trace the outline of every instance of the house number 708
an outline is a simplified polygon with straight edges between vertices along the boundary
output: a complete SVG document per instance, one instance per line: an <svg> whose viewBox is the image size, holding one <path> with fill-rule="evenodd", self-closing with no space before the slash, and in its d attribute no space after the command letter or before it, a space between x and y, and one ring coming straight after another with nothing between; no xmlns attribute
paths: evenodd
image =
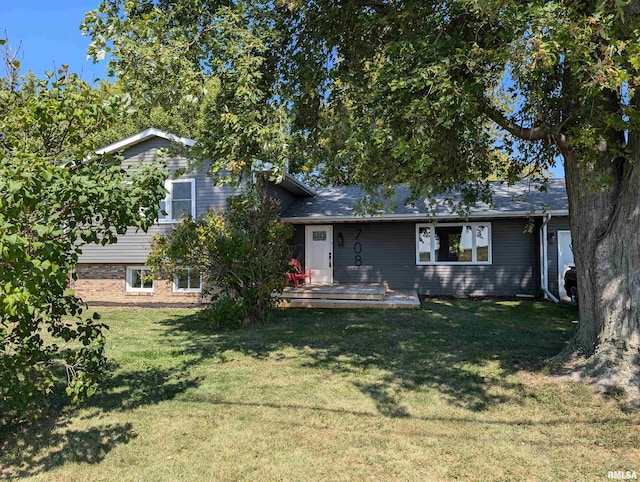
<svg viewBox="0 0 640 482"><path fill-rule="evenodd" d="M362 245L358 240L363 230L359 229L357 230L356 241L353 247L355 255L354 261L354 265L358 267L362 265L362 258L361 254L362 250Z"/></svg>

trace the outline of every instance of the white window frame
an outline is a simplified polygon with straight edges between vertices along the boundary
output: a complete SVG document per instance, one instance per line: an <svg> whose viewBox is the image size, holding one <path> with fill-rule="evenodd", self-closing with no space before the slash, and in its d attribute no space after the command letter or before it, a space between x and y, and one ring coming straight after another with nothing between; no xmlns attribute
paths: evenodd
<svg viewBox="0 0 640 482"><path fill-rule="evenodd" d="M182 293L189 292L194 293L198 293L202 292L202 287L203 283L202 274L199 278L200 282L200 286L197 288L178 288L178 278L176 275L173 280L173 287L172 285L173 292L178 292ZM188 272L188 280L190 274L193 270L190 268L184 268L184 270Z"/></svg>
<svg viewBox="0 0 640 482"><path fill-rule="evenodd" d="M415 228L416 256L416 265L444 265L453 266L476 265L492 265L492 228L490 222L458 222L456 223L417 223ZM460 226L472 226L474 234L472 238L472 262L439 261L435 260L435 241L436 227L457 227ZM478 226L485 226L488 230L488 261L477 261L477 252L475 231ZM431 227L431 244L430 257L431 261L420 261L420 241L419 239L420 228Z"/></svg>
<svg viewBox="0 0 640 482"><path fill-rule="evenodd" d="M167 212L167 216L159 215L158 222L162 224L176 223L180 222L180 219L174 219L172 211L173 185L175 183L182 183L189 182L191 185L191 216L195 218L196 216L196 179L192 178L184 178L182 179L171 179L165 181L164 186L167 191L167 194L164 200L165 207L164 211Z"/></svg>
<svg viewBox="0 0 640 482"><path fill-rule="evenodd" d="M126 266L126 292L143 292L150 293L154 292L155 280L152 280L152 284L151 288L139 287L132 287L133 270L145 270L150 271L149 267L139 265L141 266Z"/></svg>

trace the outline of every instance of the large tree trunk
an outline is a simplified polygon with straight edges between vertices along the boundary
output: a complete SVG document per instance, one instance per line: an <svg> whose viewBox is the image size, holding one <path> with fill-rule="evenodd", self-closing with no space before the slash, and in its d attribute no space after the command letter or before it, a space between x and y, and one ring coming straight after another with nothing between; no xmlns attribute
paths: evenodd
<svg viewBox="0 0 640 482"><path fill-rule="evenodd" d="M564 151L566 183L569 201L573 251L577 269L580 319L578 328L567 352L578 352L588 358L579 371L581 376L591 378L602 388L619 385L629 391L633 398L638 399L640 383L640 163L638 148L639 134L631 132L628 145L634 157L613 162L609 159L602 159L600 165L607 166L606 171L585 173L585 166L576 161L575 153ZM594 189L595 179L602 179L604 173L613 182L610 186Z"/></svg>

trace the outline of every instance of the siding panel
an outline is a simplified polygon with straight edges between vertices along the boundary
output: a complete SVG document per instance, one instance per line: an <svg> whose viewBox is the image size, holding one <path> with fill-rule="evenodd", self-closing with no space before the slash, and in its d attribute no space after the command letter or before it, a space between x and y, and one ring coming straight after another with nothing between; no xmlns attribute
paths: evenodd
<svg viewBox="0 0 640 482"><path fill-rule="evenodd" d="M341 283L361 282L372 283L386 283L391 289L416 289L420 294L433 295L513 296L519 293L535 294L538 286L536 275L536 235L524 232L527 220L523 219L497 220L492 221L492 265L457 266L453 265L416 265L415 222L354 223L334 225L334 281ZM344 239L344 247L338 247L337 239L341 232Z"/></svg>
<svg viewBox="0 0 640 482"><path fill-rule="evenodd" d="M129 229L126 234L118 237L118 242L115 244L103 246L93 244L82 247L82 254L79 258L79 263L130 263L145 264L151 245L152 239L155 234L165 234L171 231L171 224L153 225L147 233L133 229Z"/></svg>
<svg viewBox="0 0 640 482"><path fill-rule="evenodd" d="M292 203L298 198L289 191L283 188L283 187L272 182L267 183L266 191L268 196L280 200L280 213L285 212Z"/></svg>
<svg viewBox="0 0 640 482"><path fill-rule="evenodd" d="M290 244L293 257L297 259L301 262L303 269L305 269L305 225L294 225L294 232L290 240Z"/></svg>
<svg viewBox="0 0 640 482"><path fill-rule="evenodd" d="M117 244L108 246L90 245L83 247L83 253L79 259L79 263L144 263L147 257L153 235L168 233L171 228L171 224L157 224L146 233L132 229L128 230L126 234L119 237ZM207 175L208 164L204 164L202 170L189 173L179 178L192 178L196 180L196 215L200 216L211 208L219 210L226 208L226 199L237 191L231 186L216 186ZM161 149L171 146L168 140L156 137L132 146L123 152L123 168L132 174L140 171L145 167L157 161ZM166 160L170 173L174 173L177 169L189 167L189 160L183 157L174 157Z"/></svg>

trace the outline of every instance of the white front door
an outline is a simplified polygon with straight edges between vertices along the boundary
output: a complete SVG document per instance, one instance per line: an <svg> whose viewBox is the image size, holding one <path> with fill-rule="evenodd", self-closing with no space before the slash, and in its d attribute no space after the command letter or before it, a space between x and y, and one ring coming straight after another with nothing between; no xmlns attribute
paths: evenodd
<svg viewBox="0 0 640 482"><path fill-rule="evenodd" d="M564 285L564 276L569 267L574 264L574 259L571 242L571 232L568 230L557 230L558 252L558 272L559 294L561 300L568 300L570 299L565 290Z"/></svg>
<svg viewBox="0 0 640 482"><path fill-rule="evenodd" d="M331 225L324 225L320 226L308 225L305 231L305 268L312 270L312 283L316 284L321 283L333 283L333 229Z"/></svg>

